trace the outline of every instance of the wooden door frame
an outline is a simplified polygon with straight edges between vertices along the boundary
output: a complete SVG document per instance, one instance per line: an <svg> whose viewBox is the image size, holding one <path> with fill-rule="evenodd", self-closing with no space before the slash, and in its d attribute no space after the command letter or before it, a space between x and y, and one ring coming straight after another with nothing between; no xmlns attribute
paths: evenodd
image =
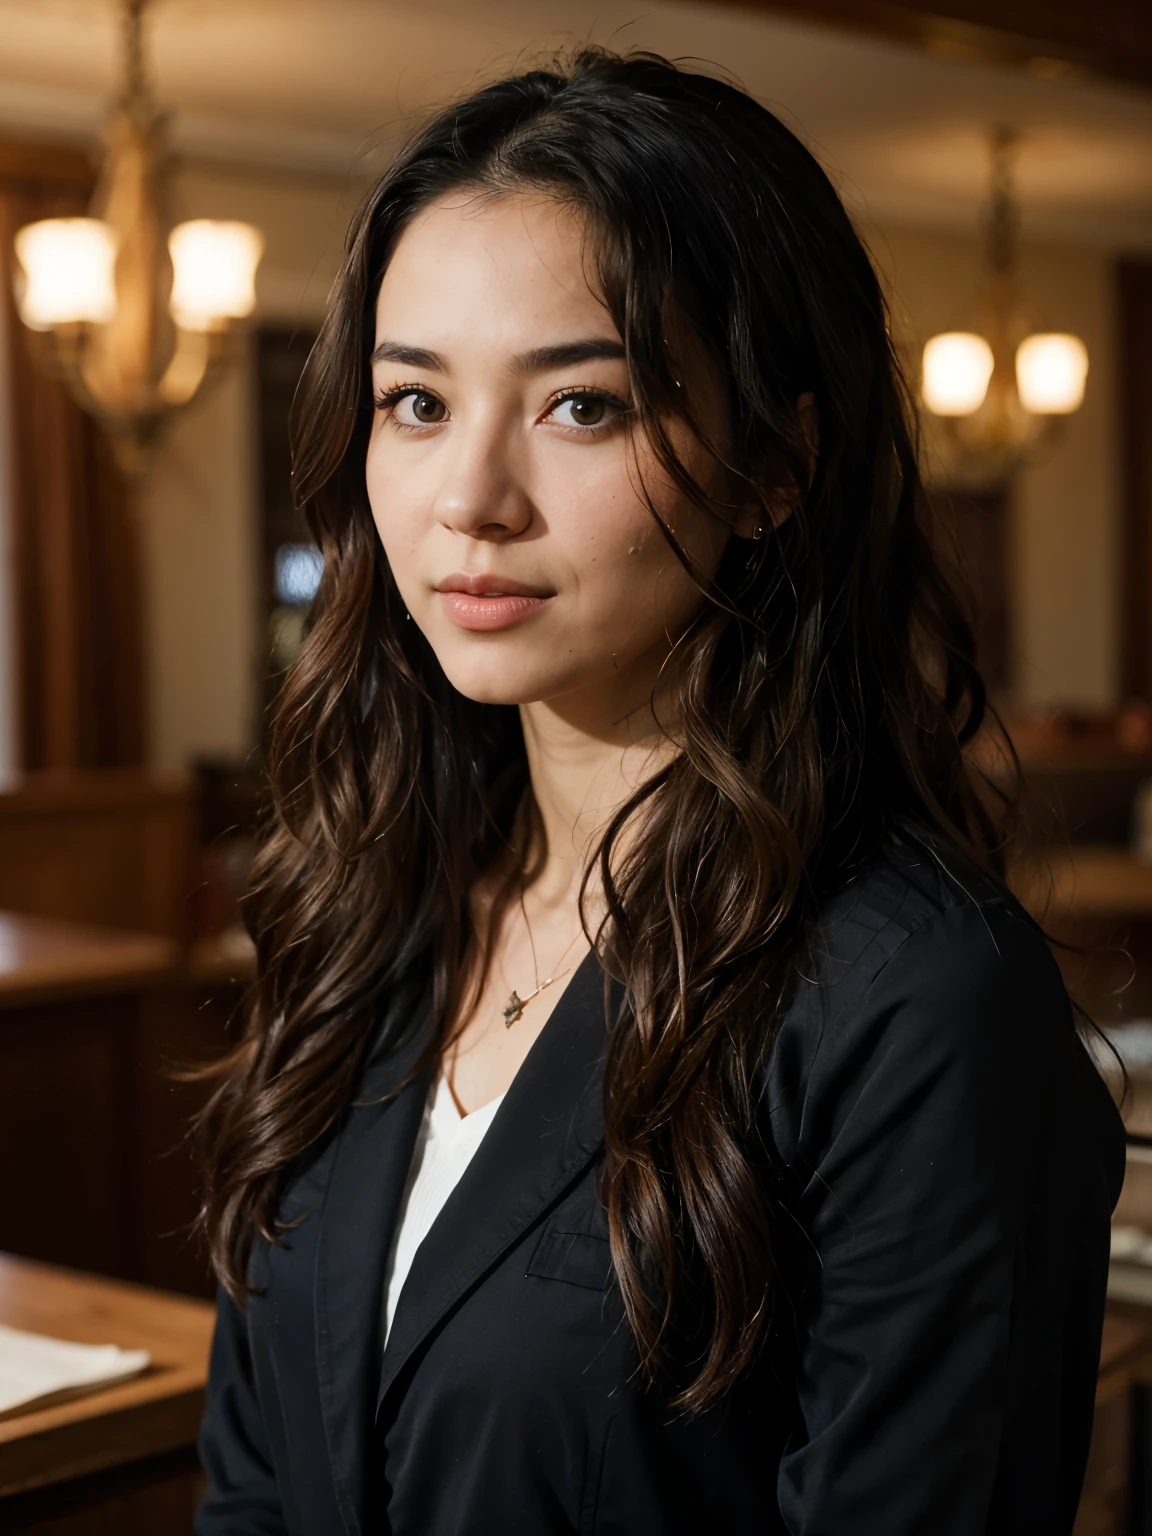
<svg viewBox="0 0 1152 1536"><path fill-rule="evenodd" d="M1152 698L1152 259L1124 259L1117 263L1117 314L1119 377L1118 421L1122 484L1122 519L1119 555L1121 602L1120 661L1121 694L1125 698Z"/></svg>
<svg viewBox="0 0 1152 1536"><path fill-rule="evenodd" d="M13 238L21 224L44 217L86 212L96 175L95 160L82 149L0 136L0 301L7 309L3 366L8 376L10 471L17 751L21 770L71 770L139 765L144 759L146 738L140 554L131 500L100 429L73 401L62 383L44 375L12 300Z"/></svg>

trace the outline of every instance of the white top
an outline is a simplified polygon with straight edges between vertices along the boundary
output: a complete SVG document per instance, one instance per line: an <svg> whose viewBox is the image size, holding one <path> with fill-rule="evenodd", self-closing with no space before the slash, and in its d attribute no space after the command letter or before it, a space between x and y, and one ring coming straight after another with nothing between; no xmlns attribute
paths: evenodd
<svg viewBox="0 0 1152 1536"><path fill-rule="evenodd" d="M418 1249L482 1141L505 1095L498 1097L466 1116L461 1117L445 1078L440 1076L431 1092L413 1154L385 1280L384 1311L384 1340L388 1337L404 1283Z"/></svg>

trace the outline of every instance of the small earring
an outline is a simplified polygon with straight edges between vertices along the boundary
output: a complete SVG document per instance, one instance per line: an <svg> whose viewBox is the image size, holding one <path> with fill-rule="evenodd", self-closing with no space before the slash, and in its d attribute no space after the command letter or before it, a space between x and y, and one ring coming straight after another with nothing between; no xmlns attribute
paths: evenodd
<svg viewBox="0 0 1152 1536"><path fill-rule="evenodd" d="M410 612L406 610L406 621L411 621L411 616Z"/></svg>
<svg viewBox="0 0 1152 1536"><path fill-rule="evenodd" d="M751 538L755 541L762 540L764 533L764 526L762 522L756 522Z"/></svg>

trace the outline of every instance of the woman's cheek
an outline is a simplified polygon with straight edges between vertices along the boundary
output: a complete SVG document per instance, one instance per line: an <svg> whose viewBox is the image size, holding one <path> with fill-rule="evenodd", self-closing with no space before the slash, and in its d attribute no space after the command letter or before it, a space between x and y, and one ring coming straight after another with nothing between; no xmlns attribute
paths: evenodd
<svg viewBox="0 0 1152 1536"><path fill-rule="evenodd" d="M410 606L420 585L417 574L421 543L425 532L420 499L412 494L412 488L393 477L386 476L377 465L375 474L370 459L366 482L370 509L378 538L401 595Z"/></svg>
<svg viewBox="0 0 1152 1536"><path fill-rule="evenodd" d="M603 544L581 580L591 601L580 604L589 651L607 653L619 666L664 640L669 631L679 627L682 614L695 603L695 589L684 590L687 578L657 528L654 539L648 531L632 530L628 539L605 549Z"/></svg>

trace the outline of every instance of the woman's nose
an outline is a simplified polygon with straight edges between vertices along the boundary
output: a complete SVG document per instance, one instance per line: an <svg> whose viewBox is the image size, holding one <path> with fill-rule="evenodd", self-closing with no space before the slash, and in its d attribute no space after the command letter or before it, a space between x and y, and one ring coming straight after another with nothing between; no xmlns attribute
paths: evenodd
<svg viewBox="0 0 1152 1536"><path fill-rule="evenodd" d="M499 421L457 426L444 461L444 473L437 492L433 511L441 523L455 531L478 539L505 540L524 532L532 520L532 504L516 468L514 451Z"/></svg>

